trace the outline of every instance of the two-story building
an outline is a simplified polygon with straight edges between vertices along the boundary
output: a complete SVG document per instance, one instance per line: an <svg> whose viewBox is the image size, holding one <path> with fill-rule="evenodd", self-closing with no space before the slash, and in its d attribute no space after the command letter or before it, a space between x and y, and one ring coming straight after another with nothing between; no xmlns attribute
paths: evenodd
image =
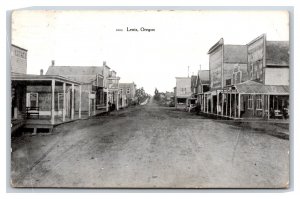
<svg viewBox="0 0 300 199"><path fill-rule="evenodd" d="M207 104L204 103L204 93L209 91L210 90L209 88L210 84L209 77L209 70L199 70L198 72L196 84L196 89L197 103L198 107L199 105L200 111L204 112L207 108L208 107Z"/></svg>
<svg viewBox="0 0 300 199"><path fill-rule="evenodd" d="M10 62L11 68L11 74L26 74L27 72L27 52L28 50L12 44L11 47L10 51L11 53L11 58Z"/></svg>
<svg viewBox="0 0 300 199"><path fill-rule="evenodd" d="M204 110L204 112L235 119L242 118L288 118L289 98L289 43L286 41L267 41L265 33L250 42L246 45L224 45L223 38L209 50L210 60L210 81L211 91L204 93L204 104L208 104L208 108Z"/></svg>
<svg viewBox="0 0 300 199"><path fill-rule="evenodd" d="M235 112L229 117L238 118L265 118L269 119L288 118L289 116L289 41L267 41L265 33L247 44L247 52L248 60L247 64L248 80L240 83L233 80L233 83L228 90L236 95L233 99L237 99L232 108ZM233 76L233 79L238 77Z"/></svg>
<svg viewBox="0 0 300 199"><path fill-rule="evenodd" d="M135 102L136 100L136 85L133 81L132 83L120 83L119 86L120 93L122 97L122 104L124 107L129 105Z"/></svg>
<svg viewBox="0 0 300 199"><path fill-rule="evenodd" d="M81 88L81 108L82 114L89 116L98 114L108 110L110 104L115 106L118 111L118 99L117 101L118 93L118 82L120 78L116 76L116 72L111 70L106 64L106 62L103 62L103 66L55 66L53 63L48 69L46 75L61 75L68 78L82 83ZM79 101L77 100L75 104L75 111L79 111ZM76 91L75 95L79 93Z"/></svg>
<svg viewBox="0 0 300 199"><path fill-rule="evenodd" d="M190 99L192 94L191 87L191 78L189 77L176 77L176 87L174 88L175 94L175 107L178 108L186 108L188 105L189 99Z"/></svg>
<svg viewBox="0 0 300 199"><path fill-rule="evenodd" d="M205 112L214 114L221 115L229 104L226 104L226 100L224 95L222 93L227 85L232 85L232 79L235 83L244 81L248 79L247 68L247 45L225 45L222 37L217 43L210 48L208 52L209 56L209 73L210 91L206 93L203 101L203 105L207 106ZM232 78L234 73L235 78Z"/></svg>

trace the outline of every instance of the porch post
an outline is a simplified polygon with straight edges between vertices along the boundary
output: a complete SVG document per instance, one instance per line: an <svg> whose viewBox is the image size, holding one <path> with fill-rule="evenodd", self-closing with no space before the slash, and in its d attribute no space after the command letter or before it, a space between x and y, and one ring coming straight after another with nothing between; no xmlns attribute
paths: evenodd
<svg viewBox="0 0 300 199"><path fill-rule="evenodd" d="M236 114L237 110L236 108L237 104L237 95L235 92L234 97L234 118L236 118Z"/></svg>
<svg viewBox="0 0 300 199"><path fill-rule="evenodd" d="M223 117L224 113L223 115L224 105L224 92L222 92L222 107L221 114ZM223 90L222 89L222 91L223 91Z"/></svg>
<svg viewBox="0 0 300 199"><path fill-rule="evenodd" d="M56 80L52 79L51 90L52 88L51 103L51 124L55 124L55 81Z"/></svg>
<svg viewBox="0 0 300 199"><path fill-rule="evenodd" d="M262 118L266 117L265 116L265 95L262 94L261 96L262 102Z"/></svg>
<svg viewBox="0 0 300 199"><path fill-rule="evenodd" d="M81 85L79 85L79 114L78 112L79 116L78 114L79 120L81 117L81 96L82 94Z"/></svg>
<svg viewBox="0 0 300 199"><path fill-rule="evenodd" d="M230 101L229 106L230 110L228 111L230 111L229 116L231 119L232 115L232 106L231 108L232 102L232 95L231 97L232 93L232 89L230 92L230 96L229 94L230 97Z"/></svg>
<svg viewBox="0 0 300 199"><path fill-rule="evenodd" d="M202 109L204 113L205 111L205 94L203 92L203 108Z"/></svg>
<svg viewBox="0 0 300 199"><path fill-rule="evenodd" d="M73 121L74 117L74 98L75 100L74 91L74 84L72 84L72 91L71 106L71 118Z"/></svg>
<svg viewBox="0 0 300 199"><path fill-rule="evenodd" d="M66 111L66 106L65 108L66 104L66 93L65 95L66 89L66 84L67 83L63 82L63 111L62 109L63 113L62 111L63 119L62 117L63 123L65 121Z"/></svg>
<svg viewBox="0 0 300 199"><path fill-rule="evenodd" d="M202 105L202 111L205 112L205 94L203 94L202 97L203 98Z"/></svg>
<svg viewBox="0 0 300 199"><path fill-rule="evenodd" d="M218 92L216 92L217 96L217 104L216 108L217 112L217 116L219 113L219 109L218 111L219 107L219 96Z"/></svg>
<svg viewBox="0 0 300 199"><path fill-rule="evenodd" d="M117 80L117 92L116 90L117 94L117 110L119 110L119 80Z"/></svg>
<svg viewBox="0 0 300 199"><path fill-rule="evenodd" d="M116 109L119 110L119 93L120 92L116 91Z"/></svg>
<svg viewBox="0 0 300 199"><path fill-rule="evenodd" d="M91 109L90 96L90 92L88 92L88 116L91 116Z"/></svg>
<svg viewBox="0 0 300 199"><path fill-rule="evenodd" d="M93 111L93 115L96 115L96 94L95 92L95 97L93 101L94 101L94 102L93 106L94 104L93 108L94 107Z"/></svg>
<svg viewBox="0 0 300 199"><path fill-rule="evenodd" d="M241 116L241 95L239 92L238 97L238 118L242 117Z"/></svg>
<svg viewBox="0 0 300 199"><path fill-rule="evenodd" d="M268 121L270 118L270 95L268 95Z"/></svg>
<svg viewBox="0 0 300 199"><path fill-rule="evenodd" d="M252 95L252 101L253 115L254 118L255 114L255 106L254 108L255 102L255 97L254 96L256 95Z"/></svg>
<svg viewBox="0 0 300 199"><path fill-rule="evenodd" d="M211 92L211 113L213 113L213 94Z"/></svg>
<svg viewBox="0 0 300 199"><path fill-rule="evenodd" d="M107 87L106 94L106 111L108 112L109 107L108 106L108 89Z"/></svg>
<svg viewBox="0 0 300 199"><path fill-rule="evenodd" d="M226 89L226 109L225 107L226 111L225 115L228 116L228 89Z"/></svg>

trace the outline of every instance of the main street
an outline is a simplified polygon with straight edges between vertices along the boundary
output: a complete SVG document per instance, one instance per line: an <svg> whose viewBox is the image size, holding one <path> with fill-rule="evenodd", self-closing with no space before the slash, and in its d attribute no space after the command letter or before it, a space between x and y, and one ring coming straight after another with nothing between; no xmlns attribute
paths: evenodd
<svg viewBox="0 0 300 199"><path fill-rule="evenodd" d="M23 136L12 140L12 170L11 174L13 186L28 187L89 187L93 188L104 187L160 187L215 188L230 187L278 187L287 186L289 173L289 140L282 139L255 130L242 128L229 122L210 119L166 107L161 107L151 101L146 105L127 108L106 116L99 116L66 124L56 127L52 135Z"/></svg>

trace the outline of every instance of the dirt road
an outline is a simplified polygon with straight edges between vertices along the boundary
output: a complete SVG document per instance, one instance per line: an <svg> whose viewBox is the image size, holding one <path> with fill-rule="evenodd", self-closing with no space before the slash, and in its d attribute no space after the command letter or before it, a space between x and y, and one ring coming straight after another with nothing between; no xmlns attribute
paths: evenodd
<svg viewBox="0 0 300 199"><path fill-rule="evenodd" d="M12 144L12 186L29 187L149 187L153 188L158 187L218 188L227 187L278 187L287 186L289 177L289 141L249 129L242 129L229 123L208 119L170 108L160 107L151 101L147 105L129 108L112 113L108 116L101 116L62 125L57 127L52 135L42 136L30 136L13 139Z"/></svg>

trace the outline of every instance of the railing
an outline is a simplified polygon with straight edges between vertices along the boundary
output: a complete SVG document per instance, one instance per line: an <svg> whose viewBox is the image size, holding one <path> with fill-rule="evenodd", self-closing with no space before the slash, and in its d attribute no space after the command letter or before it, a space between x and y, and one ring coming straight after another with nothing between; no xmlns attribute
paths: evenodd
<svg viewBox="0 0 300 199"><path fill-rule="evenodd" d="M26 107L26 118L30 118L30 116L33 116L31 115L36 116L37 116L38 119L39 117L39 107Z"/></svg>

